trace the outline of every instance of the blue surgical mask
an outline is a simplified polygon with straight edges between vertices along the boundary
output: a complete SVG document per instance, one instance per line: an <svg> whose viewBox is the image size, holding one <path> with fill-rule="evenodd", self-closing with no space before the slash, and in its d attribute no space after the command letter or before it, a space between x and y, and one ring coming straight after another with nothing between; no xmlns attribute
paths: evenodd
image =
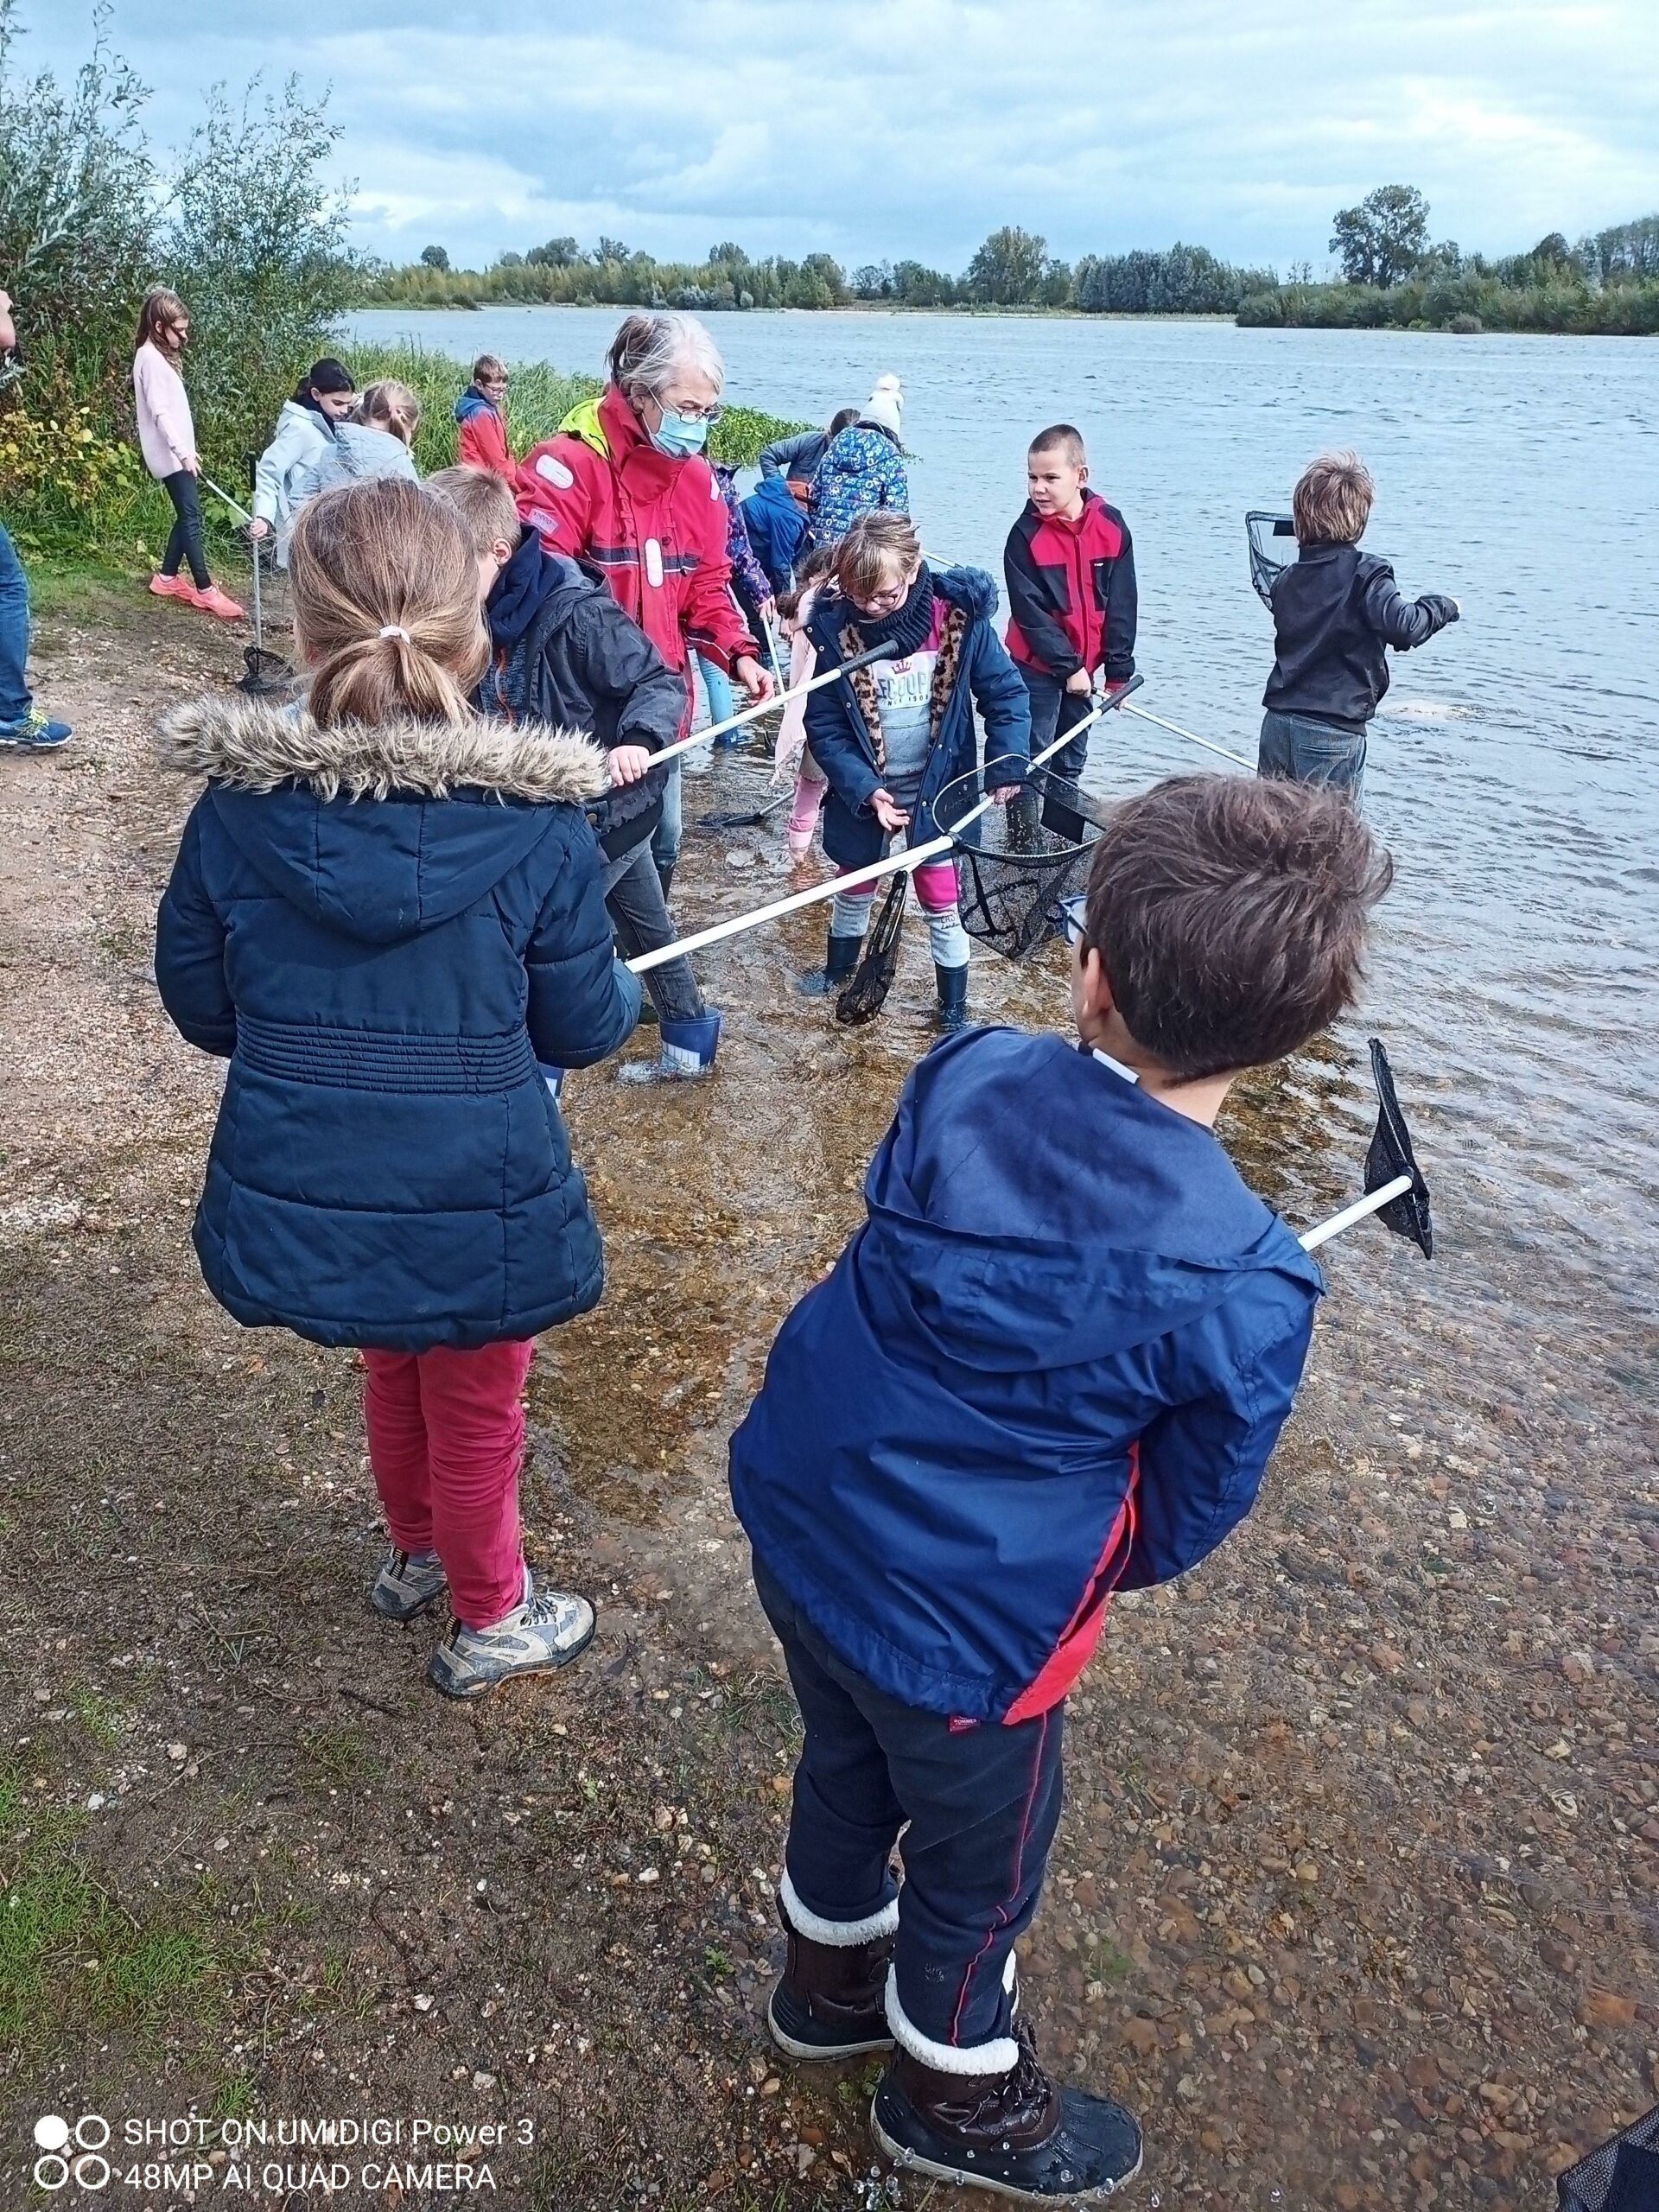
<svg viewBox="0 0 1659 2212"><path fill-rule="evenodd" d="M651 442L656 449L667 457L681 460L700 454L705 447L710 426L706 419L688 416L664 409L659 427L651 434Z"/></svg>

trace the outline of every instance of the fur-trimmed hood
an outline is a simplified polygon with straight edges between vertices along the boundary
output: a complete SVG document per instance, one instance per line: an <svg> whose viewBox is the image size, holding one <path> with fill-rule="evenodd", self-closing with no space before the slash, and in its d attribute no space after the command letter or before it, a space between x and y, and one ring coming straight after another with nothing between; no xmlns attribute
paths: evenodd
<svg viewBox="0 0 1659 2212"><path fill-rule="evenodd" d="M175 709L160 725L159 752L168 766L209 779L207 804L245 857L289 904L358 939L384 944L421 933L481 899L553 830L572 835L570 814L608 788L603 754L584 736L566 730L477 721L458 727L411 719L325 728L307 715L247 698L207 698ZM584 818L575 836L591 836Z"/></svg>

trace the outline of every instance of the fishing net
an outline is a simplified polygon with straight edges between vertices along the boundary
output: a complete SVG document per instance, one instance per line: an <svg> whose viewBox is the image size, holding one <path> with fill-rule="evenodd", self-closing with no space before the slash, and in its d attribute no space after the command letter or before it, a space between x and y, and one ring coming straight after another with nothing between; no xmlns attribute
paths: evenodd
<svg viewBox="0 0 1659 2212"><path fill-rule="evenodd" d="M1295 559L1294 524L1293 519L1253 510L1246 515L1252 586L1264 602L1271 606L1271 587L1280 574Z"/></svg>
<svg viewBox="0 0 1659 2212"><path fill-rule="evenodd" d="M848 1026L863 1026L880 1014L897 973L910 880L907 869L894 875L868 937L868 945L850 979L838 996L836 1009L836 1021Z"/></svg>
<svg viewBox="0 0 1659 2212"><path fill-rule="evenodd" d="M1559 2212L1659 2212L1659 2106L1656 2106L1634 2123L1557 2177Z"/></svg>
<svg viewBox="0 0 1659 2212"><path fill-rule="evenodd" d="M976 812L981 795L977 774L969 774L944 787L932 809L940 829L954 839L961 918L969 937L1015 961L1022 960L1059 929L1061 902L1083 887L1094 843L1110 818L1103 806L1084 796L1076 785L1045 769L1031 770L1027 787L1040 804L1040 814L1028 799Z"/></svg>
<svg viewBox="0 0 1659 2212"><path fill-rule="evenodd" d="M255 644L244 648L245 672L237 687L255 697L286 690L292 682L292 671L285 658L263 645L264 630L261 541L256 538L250 539L252 559Z"/></svg>
<svg viewBox="0 0 1659 2212"><path fill-rule="evenodd" d="M1433 1240L1428 1189L1417 1165L1407 1125L1400 1108L1388 1058L1380 1039L1369 1039L1371 1065L1379 1100L1378 1121L1366 1156L1364 1186L1367 1192L1378 1190L1403 1174L1410 1176L1412 1187L1379 1210L1379 1217L1387 1228L1416 1243L1426 1257L1433 1257Z"/></svg>

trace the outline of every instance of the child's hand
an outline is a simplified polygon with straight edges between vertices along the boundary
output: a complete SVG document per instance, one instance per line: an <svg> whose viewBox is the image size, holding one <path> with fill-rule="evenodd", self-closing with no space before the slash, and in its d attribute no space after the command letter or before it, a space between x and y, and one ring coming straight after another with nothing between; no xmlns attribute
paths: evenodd
<svg viewBox="0 0 1659 2212"><path fill-rule="evenodd" d="M624 746L614 748L607 753L607 760L611 782L613 787L630 785L639 782L649 771L652 755L646 747L637 746Z"/></svg>
<svg viewBox="0 0 1659 2212"><path fill-rule="evenodd" d="M1000 806L1007 806L1018 794L1021 787L1014 784L995 788L990 794L993 803Z"/></svg>
<svg viewBox="0 0 1659 2212"><path fill-rule="evenodd" d="M773 680L751 655L741 655L733 662L731 673L753 702L757 702L772 696L774 688Z"/></svg>
<svg viewBox="0 0 1659 2212"><path fill-rule="evenodd" d="M1081 667L1075 671L1065 679L1065 690L1069 696L1085 696L1091 690L1091 679L1088 668Z"/></svg>
<svg viewBox="0 0 1659 2212"><path fill-rule="evenodd" d="M870 806L882 829L890 833L895 833L907 826L910 819L908 811L897 804L885 790L879 790L871 796Z"/></svg>

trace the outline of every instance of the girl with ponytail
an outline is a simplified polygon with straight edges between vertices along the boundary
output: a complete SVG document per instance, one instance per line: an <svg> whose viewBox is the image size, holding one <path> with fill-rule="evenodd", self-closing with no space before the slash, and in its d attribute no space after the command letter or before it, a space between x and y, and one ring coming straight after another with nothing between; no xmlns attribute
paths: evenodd
<svg viewBox="0 0 1659 2212"><path fill-rule="evenodd" d="M175 711L162 729L165 757L208 781L190 815L158 920L156 969L163 1003L186 1040L230 1062L194 1236L207 1287L236 1319L363 1351L369 1453L390 1535L370 1601L385 1618L407 1622L448 1597L454 1617L427 1669L435 1688L459 1698L569 1662L593 1636L594 1608L581 1596L536 1586L522 1554L517 1487L524 1439L521 1395L537 1333L594 1306L603 1288L601 1243L553 1091L537 1065L588 1066L617 1050L638 1020L639 987L614 958L595 838L583 809L608 786L603 757L586 738L560 730L482 721L467 702L487 660L472 544L451 507L414 484L388 477L328 492L300 512L290 548L295 629L308 687L300 709L219 696Z"/></svg>

